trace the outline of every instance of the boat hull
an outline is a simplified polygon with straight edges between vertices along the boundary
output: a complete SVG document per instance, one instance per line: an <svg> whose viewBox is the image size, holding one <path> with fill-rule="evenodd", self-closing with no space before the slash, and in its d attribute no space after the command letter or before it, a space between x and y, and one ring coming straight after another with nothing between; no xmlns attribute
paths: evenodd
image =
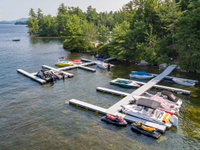
<svg viewBox="0 0 200 150"><path fill-rule="evenodd" d="M141 75L134 75L130 74L130 76L129 74L130 78L145 79L149 79L153 78L153 75L149 76Z"/></svg>
<svg viewBox="0 0 200 150"><path fill-rule="evenodd" d="M118 122L110 119L105 116L104 115L101 119L101 120L111 124L113 124L117 126L127 126L127 123Z"/></svg>

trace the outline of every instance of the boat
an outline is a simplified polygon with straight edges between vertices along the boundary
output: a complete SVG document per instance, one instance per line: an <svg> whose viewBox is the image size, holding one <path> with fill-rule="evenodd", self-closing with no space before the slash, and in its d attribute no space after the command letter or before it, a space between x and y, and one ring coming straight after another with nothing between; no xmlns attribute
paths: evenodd
<svg viewBox="0 0 200 150"><path fill-rule="evenodd" d="M182 103L182 100L174 95L172 92L166 91L165 90L160 92L152 91L145 92L145 94L151 97L154 96L158 96L162 97L167 101L170 103L175 104L180 107L181 107Z"/></svg>
<svg viewBox="0 0 200 150"><path fill-rule="evenodd" d="M56 79L60 79L58 80L68 78L68 76L67 75L62 73L63 72L59 72L55 70L51 70L51 71L54 75L56 78Z"/></svg>
<svg viewBox="0 0 200 150"><path fill-rule="evenodd" d="M104 69L109 69L113 67L114 67L114 65L109 63L103 62L98 62L96 63L99 68Z"/></svg>
<svg viewBox="0 0 200 150"><path fill-rule="evenodd" d="M175 113L179 114L179 109L180 107L175 104L171 103L163 98L164 97L157 96L153 96L149 98L142 96L134 95L133 97L136 101L142 98L144 102L146 100L148 102L150 100L156 101L160 103L160 105L158 107L159 110L166 111L164 112L171 114L169 115L174 115Z"/></svg>
<svg viewBox="0 0 200 150"><path fill-rule="evenodd" d="M147 100L142 98L137 100L136 104L132 104L124 105L120 106L122 107L122 112L126 114L134 116L140 118L156 123L163 125L164 125L167 127L171 127L172 125L176 127L177 127L178 123L178 119L175 115L171 115L168 113L159 109L158 108L160 104L159 102L152 100Z"/></svg>
<svg viewBox="0 0 200 150"><path fill-rule="evenodd" d="M116 85L126 88L136 87L140 87L141 86L134 81L128 80L118 78L116 79L111 81L110 83Z"/></svg>
<svg viewBox="0 0 200 150"><path fill-rule="evenodd" d="M97 58L97 60L102 61L106 60L102 58Z"/></svg>
<svg viewBox="0 0 200 150"><path fill-rule="evenodd" d="M39 77L47 82L54 82L52 81L56 80L56 78L52 72L48 69L45 69L38 71L36 75L38 77Z"/></svg>
<svg viewBox="0 0 200 150"><path fill-rule="evenodd" d="M186 86L192 87L195 86L195 82L189 81L185 79L172 78L174 79L172 79L175 83L180 84Z"/></svg>
<svg viewBox="0 0 200 150"><path fill-rule="evenodd" d="M141 71L137 72L131 72L130 76L129 74L130 78L144 79L150 79L154 77L153 75L148 73L144 71Z"/></svg>
<svg viewBox="0 0 200 150"><path fill-rule="evenodd" d="M116 116L116 117L112 115L108 114L107 114L101 118L101 120L106 122L109 123L119 126L126 126L127 124L127 122L123 119L124 118L120 116Z"/></svg>
<svg viewBox="0 0 200 150"><path fill-rule="evenodd" d="M73 60L69 61L72 62L74 64L81 64L83 63L79 60Z"/></svg>
<svg viewBox="0 0 200 150"><path fill-rule="evenodd" d="M131 128L145 135L150 136L155 138L159 138L161 135L161 133L156 131L158 130L155 129L155 128L144 125L139 121L140 122L133 123L131 126Z"/></svg>
<svg viewBox="0 0 200 150"><path fill-rule="evenodd" d="M13 41L20 41L20 39L15 38L13 39L11 40Z"/></svg>
<svg viewBox="0 0 200 150"><path fill-rule="evenodd" d="M68 61L66 61L64 57L61 57L59 58L57 63L54 64L57 66L69 66L74 65L72 62Z"/></svg>

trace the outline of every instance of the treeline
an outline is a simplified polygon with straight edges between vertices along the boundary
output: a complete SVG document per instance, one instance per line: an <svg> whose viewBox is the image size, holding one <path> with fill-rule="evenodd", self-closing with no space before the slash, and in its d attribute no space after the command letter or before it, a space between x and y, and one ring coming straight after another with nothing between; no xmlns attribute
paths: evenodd
<svg viewBox="0 0 200 150"><path fill-rule="evenodd" d="M196 71L200 73L200 4L199 0L139 0L133 0L122 7L119 11L113 12L103 12L97 13L95 8L93 8L90 5L85 13L78 7L68 7L63 4L59 5L57 16L52 17L51 15L44 15L39 8L36 14L32 8L29 12L30 17L28 21L29 32L31 36L60 36L65 37L65 41L63 43L63 47L69 50L78 51L84 51L89 50L92 52L111 57L116 57L119 59L134 60L138 61L143 59L152 64L168 63L171 58L178 60L178 64L184 69ZM94 41L98 40L100 43L97 48L94 45Z"/></svg>
<svg viewBox="0 0 200 150"><path fill-rule="evenodd" d="M16 24L14 25L27 25L27 21L18 21L14 23Z"/></svg>

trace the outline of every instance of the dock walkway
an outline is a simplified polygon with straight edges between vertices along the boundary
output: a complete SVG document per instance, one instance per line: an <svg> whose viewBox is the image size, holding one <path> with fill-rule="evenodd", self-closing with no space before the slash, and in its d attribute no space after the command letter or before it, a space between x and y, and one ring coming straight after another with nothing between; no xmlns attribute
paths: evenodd
<svg viewBox="0 0 200 150"><path fill-rule="evenodd" d="M159 75L148 82L144 85L137 89L133 92L130 94L135 95L139 95L139 96L143 94L145 92L151 88L156 84L161 81L164 77L171 73L176 67L176 65L172 65L170 66L164 71ZM131 99L132 100L133 99L131 95L129 95L127 96L109 108L108 107L107 113L111 114L112 115L116 115L116 114L119 110L120 108L121 110L121 105L125 105L129 103Z"/></svg>

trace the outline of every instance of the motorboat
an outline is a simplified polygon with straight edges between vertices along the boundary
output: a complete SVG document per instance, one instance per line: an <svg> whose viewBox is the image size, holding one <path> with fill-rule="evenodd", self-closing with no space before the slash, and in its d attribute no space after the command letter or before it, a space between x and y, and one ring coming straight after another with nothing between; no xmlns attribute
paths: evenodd
<svg viewBox="0 0 200 150"><path fill-rule="evenodd" d="M175 104L180 107L181 107L182 103L182 100L174 95L172 92L166 91L157 92L155 91L147 91L149 92L145 92L145 94L151 97L154 96L158 96L162 97L167 101L170 103Z"/></svg>
<svg viewBox="0 0 200 150"><path fill-rule="evenodd" d="M195 86L195 82L193 82L189 80L183 79L174 78L172 79L175 83L180 84L186 86L192 87Z"/></svg>
<svg viewBox="0 0 200 150"><path fill-rule="evenodd" d="M83 63L79 60L73 60L69 61L72 62L74 64L81 64Z"/></svg>
<svg viewBox="0 0 200 150"><path fill-rule="evenodd" d="M56 81L56 79L53 73L48 69L45 69L38 71L36 75L38 77L39 77L47 82L53 82L55 79Z"/></svg>
<svg viewBox="0 0 200 150"><path fill-rule="evenodd" d="M144 102L146 100L148 102L150 100L156 101L160 103L160 104L157 109L164 111L167 113L171 114L169 115L174 115L175 113L179 114L179 109L180 107L175 104L169 102L162 97L158 96L153 96L149 98L147 97L134 95L133 97L136 101L142 98Z"/></svg>
<svg viewBox="0 0 200 150"><path fill-rule="evenodd" d="M58 80L67 78L69 77L65 74L59 71L53 70L50 71L54 74L54 77L55 75L56 79L60 79Z"/></svg>
<svg viewBox="0 0 200 150"><path fill-rule="evenodd" d="M64 57L61 57L59 58L57 63L54 64L57 66L69 66L74 65L73 62L67 61L66 61Z"/></svg>
<svg viewBox="0 0 200 150"><path fill-rule="evenodd" d="M110 60L117 59L114 57L110 58L108 58L104 60L105 59L101 59L97 58L100 60L96 62L97 66L102 69L109 69L113 67L114 67L114 65L107 62Z"/></svg>
<svg viewBox="0 0 200 150"><path fill-rule="evenodd" d="M21 40L15 37L15 38L11 40L13 41L19 41Z"/></svg>
<svg viewBox="0 0 200 150"><path fill-rule="evenodd" d="M120 116L116 116L116 117L112 115L108 114L105 114L107 115L103 116L101 120L106 122L109 123L119 126L126 126L127 124L127 122L123 119L124 118Z"/></svg>
<svg viewBox="0 0 200 150"><path fill-rule="evenodd" d="M156 128L150 127L145 125L139 121L140 122L133 123L131 126L131 128L145 135L150 136L155 138L159 138L161 135L161 133L156 131L158 130L154 129Z"/></svg>
<svg viewBox="0 0 200 150"><path fill-rule="evenodd" d="M96 63L99 68L104 69L109 69L113 67L114 67L114 65L109 63L103 62L98 62Z"/></svg>
<svg viewBox="0 0 200 150"><path fill-rule="evenodd" d="M144 71L141 71L137 72L131 72L130 76L129 74L130 78L144 79L150 79L154 77L153 75L148 73Z"/></svg>
<svg viewBox="0 0 200 150"><path fill-rule="evenodd" d="M118 78L116 79L111 81L110 83L116 85L127 88L134 87L139 87L141 86L134 81L123 79Z"/></svg>
<svg viewBox="0 0 200 150"><path fill-rule="evenodd" d="M168 113L159 109L158 108L160 104L159 102L152 100L147 100L142 98L137 100L136 104L132 104L124 105L120 106L122 107L122 112L126 114L134 116L140 118L156 123L163 125L164 125L167 127L171 127L172 125L176 127L178 124L178 119L175 115L171 115Z"/></svg>

